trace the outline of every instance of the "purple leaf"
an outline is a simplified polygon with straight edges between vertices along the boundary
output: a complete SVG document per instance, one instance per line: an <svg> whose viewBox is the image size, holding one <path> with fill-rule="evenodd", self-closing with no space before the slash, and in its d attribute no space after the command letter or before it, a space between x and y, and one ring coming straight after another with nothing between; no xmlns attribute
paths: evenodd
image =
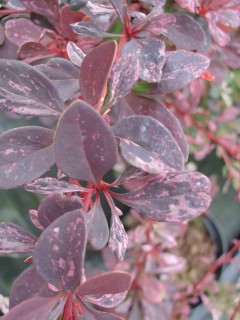
<svg viewBox="0 0 240 320"><path fill-rule="evenodd" d="M140 67L139 62L136 58L135 54L129 54L119 59L114 63L109 81L110 89L110 101L113 101L119 97L125 96L128 92L129 93L134 85L138 80L140 72Z"/></svg>
<svg viewBox="0 0 240 320"><path fill-rule="evenodd" d="M58 20L59 12L58 1L56 0L20 0L23 5L28 9L34 12L44 16L52 20Z"/></svg>
<svg viewBox="0 0 240 320"><path fill-rule="evenodd" d="M117 13L123 24L125 24L126 17L127 13L127 7L126 0L110 0L110 2L115 9Z"/></svg>
<svg viewBox="0 0 240 320"><path fill-rule="evenodd" d="M0 252L3 253L25 253L23 252L29 253L33 251L37 240L37 238L31 234L20 227L12 223L7 223L4 222L0 223Z"/></svg>
<svg viewBox="0 0 240 320"><path fill-rule="evenodd" d="M151 84L150 94L164 94L173 92L186 86L196 79L200 77L208 67L210 61L207 57L200 54L187 51L183 50L179 50L171 52L166 52L167 59L162 71L162 76L161 81L157 84Z"/></svg>
<svg viewBox="0 0 240 320"><path fill-rule="evenodd" d="M80 67L85 56L85 54L75 43L70 41L71 42L68 42L66 50L67 50L68 56L71 62L75 64L78 67Z"/></svg>
<svg viewBox="0 0 240 320"><path fill-rule="evenodd" d="M11 288L10 297L9 304L10 302L10 309L11 309L20 303L30 298L39 296L42 297L49 297L56 294L57 293L49 289L48 284L48 283L43 280L38 274L34 268L32 264L31 266L24 270L20 275L14 282Z"/></svg>
<svg viewBox="0 0 240 320"><path fill-rule="evenodd" d="M175 22L176 20L176 19L173 14L166 13L162 13L162 12L158 14L151 18L151 17L148 16L152 14L151 13L146 17L145 21L142 22L144 28L143 29L156 35L159 35L164 32L166 26Z"/></svg>
<svg viewBox="0 0 240 320"><path fill-rule="evenodd" d="M71 184L65 181L61 181L55 178L41 178L29 183L24 186L26 190L30 192L43 194L47 194L58 191L62 193L74 192L85 191L89 190L79 185Z"/></svg>
<svg viewBox="0 0 240 320"><path fill-rule="evenodd" d="M84 100L94 106L99 100L99 99L103 99L106 92L107 81L112 68L113 63L116 54L117 46L115 41L108 41L94 48L84 59L80 69L80 78L79 78L81 90Z"/></svg>
<svg viewBox="0 0 240 320"><path fill-rule="evenodd" d="M109 37L118 36L119 38L119 35L114 34L105 32L100 29L98 25L93 22L86 21L82 21L77 23L71 24L71 26L74 32L78 34L83 36L98 37Z"/></svg>
<svg viewBox="0 0 240 320"><path fill-rule="evenodd" d="M55 192L48 195L42 200L38 208L38 216L40 224L45 228L58 218L68 212L73 211L79 209L81 209L83 205L82 204L81 198L77 196L73 196L70 198L68 198L64 195L60 193Z"/></svg>
<svg viewBox="0 0 240 320"><path fill-rule="evenodd" d="M56 89L63 100L63 101L67 101L72 99L80 94L79 79L79 69L72 62L62 58L54 58L50 60L45 64L36 65L35 69L43 74L52 81L53 84Z"/></svg>
<svg viewBox="0 0 240 320"><path fill-rule="evenodd" d="M57 116L65 109L63 102L54 86L52 84L46 77L24 62L8 60L0 60L0 69L1 73L0 82L0 104L1 102L0 110L4 110L14 112L21 115L40 116Z"/></svg>
<svg viewBox="0 0 240 320"><path fill-rule="evenodd" d="M187 161L189 153L189 149L187 140L184 133L180 123L178 119L172 114L170 110L165 107L162 103L156 100L148 99L147 97L132 95L134 94L130 94L124 98L127 101L128 105L136 115L143 115L150 116L162 123L170 132L178 144L182 152L185 161Z"/></svg>
<svg viewBox="0 0 240 320"><path fill-rule="evenodd" d="M4 43L5 39L5 32L3 27L0 23L0 45L2 45Z"/></svg>
<svg viewBox="0 0 240 320"><path fill-rule="evenodd" d="M19 48L18 52L18 58L23 60L28 63L30 63L54 56L56 54L52 52L46 47L40 43L30 41L25 43Z"/></svg>
<svg viewBox="0 0 240 320"><path fill-rule="evenodd" d="M84 300L85 300L91 303L104 308L112 308L118 305L123 302L126 297L127 293L127 291L124 292L116 294L106 294L101 296L97 298L89 296L84 296Z"/></svg>
<svg viewBox="0 0 240 320"><path fill-rule="evenodd" d="M18 319L31 320L47 320L45 319L57 320L58 317L63 309L63 305L62 304L62 309L60 310L58 316L54 318L50 318L51 313L54 309L54 308L59 302L59 300L61 305L61 298L60 296L58 297L51 298L39 297L34 297L23 302L14 307L11 311L4 316L2 320L14 320Z"/></svg>
<svg viewBox="0 0 240 320"><path fill-rule="evenodd" d="M75 40L73 39L77 39L77 36L72 29L70 25L73 23L81 21L84 17L84 14L80 11L71 10L69 6L67 5L66 5L60 9L60 19L61 31L65 38Z"/></svg>
<svg viewBox="0 0 240 320"><path fill-rule="evenodd" d="M236 41L233 41L228 45L223 48L222 47L222 51L224 59L229 67L234 68L240 68L240 44L238 40L234 40Z"/></svg>
<svg viewBox="0 0 240 320"><path fill-rule="evenodd" d="M170 173L162 174L151 179L144 185L134 191L129 192L125 194L111 194L116 198L123 203L145 214L150 218L157 221L175 222L179 222L192 219L202 213L209 207L211 199L209 195L210 189L210 184L209 179L200 173L196 172L192 172L188 173L185 172L181 173Z"/></svg>
<svg viewBox="0 0 240 320"><path fill-rule="evenodd" d="M81 307L83 307L83 314L84 314L82 319L80 317L80 320L115 320L122 320L124 319L116 315L108 313L98 311L91 308L86 304L85 304Z"/></svg>
<svg viewBox="0 0 240 320"><path fill-rule="evenodd" d="M114 135L111 129L95 110L89 105L82 101L78 101L71 106L63 115L59 122L55 138L55 155L57 166L68 176L75 179L88 181L95 185L99 184L104 174L112 168L116 161L117 153L117 147Z"/></svg>
<svg viewBox="0 0 240 320"><path fill-rule="evenodd" d="M0 135L0 187L6 189L14 188L37 178L47 171L55 162L54 158L53 145L52 147L54 133L52 130L40 127L22 127L9 130Z"/></svg>
<svg viewBox="0 0 240 320"><path fill-rule="evenodd" d="M40 223L38 217L38 211L36 210L29 210L29 214L31 221L35 227L36 227L41 230L43 230L44 229L42 225Z"/></svg>
<svg viewBox="0 0 240 320"><path fill-rule="evenodd" d="M98 275L92 278L81 284L81 285L77 291L76 294L82 296L88 295L107 294L116 294L121 293L126 291L130 288L131 282L131 277L129 273L117 271L112 271L114 272L109 272Z"/></svg>
<svg viewBox="0 0 240 320"><path fill-rule="evenodd" d="M5 25L6 35L9 40L15 44L19 46L29 41L38 42L41 36L43 31L40 27L35 24L30 20L25 18L20 18L16 19L12 19L7 21Z"/></svg>
<svg viewBox="0 0 240 320"><path fill-rule="evenodd" d="M86 216L88 233L88 240L90 243L93 250L99 250L103 249L106 245L108 241L109 237L109 228L108 223L100 202L100 198L97 196L96 200L93 206Z"/></svg>
<svg viewBox="0 0 240 320"><path fill-rule="evenodd" d="M123 158L132 165L150 173L160 173L164 171L181 170L183 169L184 163L183 155L179 146L167 128L158 121L151 117L147 116L130 116L115 124L112 128L115 134L120 140L120 147Z"/></svg>
<svg viewBox="0 0 240 320"><path fill-rule="evenodd" d="M124 258L126 251L128 243L128 237L122 223L119 218L119 214L120 216L122 214L121 210L116 207L111 197L107 197L108 202L111 209L112 216L111 219L111 224L110 235L108 245L111 250L114 254L117 260L121 262Z"/></svg>
<svg viewBox="0 0 240 320"><path fill-rule="evenodd" d="M40 276L46 281L54 285L54 286L62 291L66 291L70 290L73 292L81 282L85 252L86 242L86 237L85 214L79 209L65 214L54 221L41 235L36 244L36 247L33 256L33 262L36 269Z"/></svg>
<svg viewBox="0 0 240 320"><path fill-rule="evenodd" d="M139 60L140 66L140 78L148 82L159 82L161 78L162 74L162 69L164 64L166 60L165 53L165 43L158 39L144 39L142 40L132 40L126 43L122 50L122 54L125 58L129 54L136 54Z"/></svg>

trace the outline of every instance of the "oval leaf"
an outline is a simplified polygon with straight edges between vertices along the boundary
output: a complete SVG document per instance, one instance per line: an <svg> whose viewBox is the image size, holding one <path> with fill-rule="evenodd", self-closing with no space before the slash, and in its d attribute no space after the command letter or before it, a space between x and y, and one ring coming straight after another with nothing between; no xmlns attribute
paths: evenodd
<svg viewBox="0 0 240 320"><path fill-rule="evenodd" d="M68 42L66 50L67 50L68 56L72 63L73 63L78 67L80 67L86 55L85 54L75 43L70 41L71 42Z"/></svg>
<svg viewBox="0 0 240 320"><path fill-rule="evenodd" d="M86 103L80 101L75 103L65 112L60 120L56 133L54 146L55 148L55 155L57 166L67 175L72 178L76 179L89 181L95 185L99 184L104 174L112 168L116 161L117 153L117 147L114 135L112 131L106 123L94 109Z"/></svg>
<svg viewBox="0 0 240 320"><path fill-rule="evenodd" d="M58 1L56 0L20 0L23 5L28 9L31 11L32 11L50 19L58 20L59 12L59 8Z"/></svg>
<svg viewBox="0 0 240 320"><path fill-rule="evenodd" d="M33 262L36 269L40 276L46 281L52 284L61 291L66 291L70 290L73 292L80 283L82 276L84 259L85 255L86 239L85 214L80 210L76 210L65 214L54 221L41 235L36 244L35 251L33 255Z"/></svg>
<svg viewBox="0 0 240 320"><path fill-rule="evenodd" d="M55 163L54 156L53 147L52 145L54 132L49 129L38 127L23 127L9 130L0 135L0 188L9 189L14 188L37 178L47 171Z"/></svg>

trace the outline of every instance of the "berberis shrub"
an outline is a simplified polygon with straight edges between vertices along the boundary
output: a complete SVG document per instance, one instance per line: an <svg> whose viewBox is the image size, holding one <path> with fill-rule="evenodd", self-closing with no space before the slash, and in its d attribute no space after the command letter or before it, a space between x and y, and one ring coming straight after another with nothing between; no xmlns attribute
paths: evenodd
<svg viewBox="0 0 240 320"><path fill-rule="evenodd" d="M1 1L0 53L0 108L5 114L14 113L23 117L40 117L42 123L51 123L50 127L36 126L17 127L0 134L0 188L10 189L22 186L27 191L44 195L37 209L30 210L29 214L32 222L42 233L38 238L14 224L4 222L0 224L0 253L27 253L29 266L13 283L10 296L10 312L4 316L3 320L56 320L60 318L64 320L113 320L122 319L113 308L122 303L127 296L123 313L131 319L141 319L140 304L144 319L165 319L164 315L151 313L149 300L157 307L160 301L156 295L152 302L142 284L147 282L150 292L159 285L159 273L143 274L146 257L154 252L146 248L153 227L188 221L205 212L210 204L210 183L208 178L199 172L187 171L185 167L189 152L187 139L179 121L171 110L181 90L192 85L215 80L214 72L209 68L210 60L217 56L226 60L226 50L230 50L233 56L240 53L232 29L239 26L239 1L210 0L166 2L162 0L127 1L121 0L82 1L32 0ZM93 275L84 267L86 246L92 255L108 246L118 262L124 262L128 241L128 237L120 217L122 213L118 206L120 202L134 210L134 214L147 229L144 258L134 260L140 272L129 273L130 269L121 264L124 271L115 270ZM164 253L165 265L178 267L173 254ZM110 224L101 205L104 196L111 210ZM116 181L109 179L109 171L115 172L116 166L124 168ZM55 165L57 169L57 176L49 176L49 169ZM130 288L138 293L138 298L127 294ZM131 189L118 188L131 182ZM52 122L43 122L43 117L52 118ZM160 266L155 262L156 269L160 270ZM166 319L172 319L170 314Z"/></svg>

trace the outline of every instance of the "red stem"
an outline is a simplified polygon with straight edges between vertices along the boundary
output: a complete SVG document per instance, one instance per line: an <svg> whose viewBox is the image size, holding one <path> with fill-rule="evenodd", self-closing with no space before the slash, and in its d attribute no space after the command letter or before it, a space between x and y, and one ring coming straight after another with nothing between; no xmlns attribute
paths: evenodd
<svg viewBox="0 0 240 320"><path fill-rule="evenodd" d="M235 309L232 315L229 320L231 320L238 319L236 318L238 313L240 313L240 301L239 303Z"/></svg>

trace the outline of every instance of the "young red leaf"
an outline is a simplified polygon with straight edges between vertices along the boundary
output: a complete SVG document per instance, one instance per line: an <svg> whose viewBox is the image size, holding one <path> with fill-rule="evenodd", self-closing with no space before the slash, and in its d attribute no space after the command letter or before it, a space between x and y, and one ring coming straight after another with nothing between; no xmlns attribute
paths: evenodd
<svg viewBox="0 0 240 320"><path fill-rule="evenodd" d="M9 130L0 135L0 188L8 189L16 187L37 178L47 171L55 162L52 143L53 143L53 137L54 133L52 130L40 127L22 127Z"/></svg>
<svg viewBox="0 0 240 320"><path fill-rule="evenodd" d="M70 41L67 46L66 51L67 49L68 56L71 62L75 64L78 67L80 67L82 63L82 62L86 55L85 54L75 43Z"/></svg>
<svg viewBox="0 0 240 320"><path fill-rule="evenodd" d="M55 220L66 213L72 211L79 209L81 209L83 205L82 204L81 198L77 196L72 196L71 198L67 198L66 196L61 193L56 192L48 195L42 200L38 208L38 218L41 225L45 228L49 225Z"/></svg>
<svg viewBox="0 0 240 320"><path fill-rule="evenodd" d="M23 252L29 253L33 251L37 240L37 238L31 234L20 227L12 223L7 223L3 222L1 223L0 224L0 253L25 253Z"/></svg>
<svg viewBox="0 0 240 320"><path fill-rule="evenodd" d="M78 101L71 106L63 115L59 122L55 138L55 155L57 166L68 176L75 179L88 181L95 185L99 184L104 174L112 168L116 161L117 153L117 147L114 135L112 131L106 123L92 107L84 102Z"/></svg>
<svg viewBox="0 0 240 320"><path fill-rule="evenodd" d="M116 54L117 46L115 41L108 41L98 46L91 51L84 59L81 66L80 71L80 78L79 78L81 90L84 100L94 106L103 96L105 94L107 82Z"/></svg>
<svg viewBox="0 0 240 320"><path fill-rule="evenodd" d="M151 84L150 94L165 94L173 92L186 86L196 79L201 76L208 67L210 61L207 57L200 54L182 50L176 50L178 51L166 52L167 59L163 68L161 81L157 84Z"/></svg>
<svg viewBox="0 0 240 320"><path fill-rule="evenodd" d="M113 6L118 14L120 19L121 19L122 23L125 24L126 17L127 13L127 7L126 0L110 0L110 2Z"/></svg>
<svg viewBox="0 0 240 320"><path fill-rule="evenodd" d="M109 237L109 228L107 220L104 212L101 205L99 196L97 198L93 206L86 216L88 233L88 240L90 243L93 250L99 250L103 249L106 245L108 241Z"/></svg>
<svg viewBox="0 0 240 320"><path fill-rule="evenodd" d="M160 173L164 171L182 170L184 165L184 161L182 153L177 143L167 128L158 121L151 117L147 116L130 116L119 122L112 127L115 134L120 140L120 146L122 155L126 161L132 165L150 173Z"/></svg>
<svg viewBox="0 0 240 320"><path fill-rule="evenodd" d="M85 214L79 209L65 214L57 219L51 224L48 227L41 235L37 242L33 256L33 263L39 275L46 281L52 284L61 291L67 291L69 290L73 292L79 285L82 277L86 243L86 237Z"/></svg>
<svg viewBox="0 0 240 320"><path fill-rule="evenodd" d="M113 271L115 272L109 272L98 275L88 280L82 284L81 285L77 291L76 294L82 296L86 295L109 294L116 294L121 293L126 291L130 288L131 282L131 277L129 273L117 271Z"/></svg>
<svg viewBox="0 0 240 320"><path fill-rule="evenodd" d="M123 203L143 213L148 217L156 221L179 222L193 219L203 212L209 207L211 199L209 195L210 189L210 183L207 177L197 172L192 172L188 173L184 172L182 173L166 173L152 178L144 185L134 191L129 192L125 194L114 194L114 197Z"/></svg>
<svg viewBox="0 0 240 320"><path fill-rule="evenodd" d="M6 60L0 60L0 69L1 73L0 82L0 110L4 110L14 112L21 115L38 116L57 116L65 109L63 102L53 84L43 75L31 66L20 61Z"/></svg>
<svg viewBox="0 0 240 320"><path fill-rule="evenodd" d="M21 3L29 10L44 16L52 20L58 20L59 13L58 0L20 0Z"/></svg>

